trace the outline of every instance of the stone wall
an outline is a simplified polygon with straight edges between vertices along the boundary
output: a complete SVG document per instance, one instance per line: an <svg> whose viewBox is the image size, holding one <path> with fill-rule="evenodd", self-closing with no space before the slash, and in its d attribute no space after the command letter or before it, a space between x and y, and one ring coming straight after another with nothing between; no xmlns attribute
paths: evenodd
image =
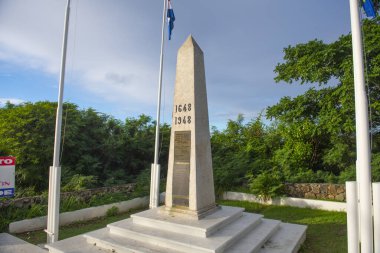
<svg viewBox="0 0 380 253"><path fill-rule="evenodd" d="M286 184L285 189L286 195L290 197L302 198L311 199L320 199L342 201L346 201L345 192L345 185L341 184L300 183L299 183L294 184ZM78 197L82 200L86 201L90 200L92 196L97 195L101 195L107 193L115 193L119 192L130 193L134 190L134 184L128 184L124 185L91 189L74 192L65 192L61 193L61 200L73 196ZM0 209L8 206L13 204L15 207L22 208L29 208L33 204L47 204L47 198L46 194L41 196L37 196L12 199L6 199L0 200Z"/></svg>
<svg viewBox="0 0 380 253"><path fill-rule="evenodd" d="M302 198L313 199L324 199L340 201L345 201L346 199L345 188L345 184L335 184L313 183L297 183L295 184L286 184L285 189L286 195L290 197Z"/></svg>
<svg viewBox="0 0 380 253"><path fill-rule="evenodd" d="M86 201L90 200L92 196L96 195L100 195L108 193L119 193L117 192L126 193L131 193L134 189L134 184L125 184L127 185L122 185L110 187L106 187L90 189L80 191L70 192L65 192L61 193L61 199L65 199L73 196L77 197L82 200ZM0 209L8 206L13 205L18 208L29 208L33 204L47 204L47 195L42 195L40 196L27 197L12 199L6 199L0 200Z"/></svg>

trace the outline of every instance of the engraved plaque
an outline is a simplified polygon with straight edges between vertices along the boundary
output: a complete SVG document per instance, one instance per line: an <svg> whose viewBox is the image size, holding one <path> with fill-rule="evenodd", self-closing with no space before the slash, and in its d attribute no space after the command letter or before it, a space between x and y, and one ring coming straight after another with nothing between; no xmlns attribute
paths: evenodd
<svg viewBox="0 0 380 253"><path fill-rule="evenodd" d="M174 156L173 179L173 204L178 206L182 206L189 207L189 187L190 165L191 143L191 131L175 131L174 136Z"/></svg>

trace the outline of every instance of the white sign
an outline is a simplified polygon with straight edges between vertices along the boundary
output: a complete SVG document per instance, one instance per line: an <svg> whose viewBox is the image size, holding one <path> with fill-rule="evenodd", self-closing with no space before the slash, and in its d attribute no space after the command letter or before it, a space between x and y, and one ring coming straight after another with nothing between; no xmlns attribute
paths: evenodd
<svg viewBox="0 0 380 253"><path fill-rule="evenodd" d="M15 157L0 157L0 198L3 197L13 197L15 192Z"/></svg>

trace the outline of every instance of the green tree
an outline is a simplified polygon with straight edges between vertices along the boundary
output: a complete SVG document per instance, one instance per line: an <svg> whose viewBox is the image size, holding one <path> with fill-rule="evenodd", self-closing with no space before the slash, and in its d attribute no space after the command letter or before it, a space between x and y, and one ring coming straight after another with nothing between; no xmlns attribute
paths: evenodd
<svg viewBox="0 0 380 253"><path fill-rule="evenodd" d="M145 169L150 168L153 161L154 156L155 134L155 127L156 123L150 116L144 115L140 115L138 119L132 118L127 118L125 122L125 133L124 137L125 147L125 158L124 163L129 167L129 171L133 174L136 175ZM170 136L170 127L166 124L160 125L160 146L159 161L163 172L162 176L166 175L168 155Z"/></svg>
<svg viewBox="0 0 380 253"><path fill-rule="evenodd" d="M288 83L298 82L302 85L308 83L320 85L318 89L311 88L304 94L293 98L285 97L276 105L267 108L267 117L275 121L283 143L281 147L275 152L274 163L286 171L288 179L296 174L303 175L296 180L305 180L305 175L319 172L319 180L325 180L330 175L338 175L347 168L351 170L355 160L355 128L353 72L351 35L344 35L334 42L329 44L316 40L294 46L289 46L284 49L284 62L277 65L275 69L276 77L276 82L284 81ZM380 27L375 20L365 20L363 24L368 88L371 108L372 130L374 146L373 153L379 152L380 101L380 47Z"/></svg>
<svg viewBox="0 0 380 253"><path fill-rule="evenodd" d="M48 169L51 164L53 151L55 114L56 108L56 104L48 102L38 102L34 104L28 103L20 105L13 105L8 103L5 107L0 108L0 155L10 155L16 157L16 187L20 186L24 188L30 187L33 190L39 191L47 187Z"/></svg>
<svg viewBox="0 0 380 253"><path fill-rule="evenodd" d="M243 115L239 115L235 121L229 119L226 130L218 131L217 129L213 129L211 141L212 149L214 173L214 179L217 191L229 190L243 185L247 185L247 175L256 176L264 171L268 171L272 169L272 165L271 158L273 154L272 151L278 144L279 138L265 126L261 120L261 116L256 118L245 124Z"/></svg>
<svg viewBox="0 0 380 253"><path fill-rule="evenodd" d="M155 124L150 117L143 115L136 119L128 118L124 123L108 115L97 112L92 108L81 110L77 105L70 103L64 103L63 110L62 144L60 157L62 170L62 185L67 189L73 189L93 186L114 185L129 182L135 179L141 171L150 168L150 164L153 160ZM50 102L39 102L17 105L7 104L0 109L0 155L11 155L17 157L16 174L16 181L17 193L23 192L31 194L47 190L49 168L52 164L55 121L56 108L57 104ZM170 128L165 123L161 128L161 146L160 161L164 177L166 173Z"/></svg>
<svg viewBox="0 0 380 253"><path fill-rule="evenodd" d="M63 181L70 180L71 177L76 174L81 175L91 175L98 179L100 186L104 178L111 158L109 157L110 153L109 146L106 145L111 136L111 131L108 127L109 122L115 121L114 119L107 115L96 112L95 110L91 108L84 110L79 110L76 106L66 107L63 115L67 115L67 120L64 120L63 133L63 143L62 147L63 152L62 157Z"/></svg>

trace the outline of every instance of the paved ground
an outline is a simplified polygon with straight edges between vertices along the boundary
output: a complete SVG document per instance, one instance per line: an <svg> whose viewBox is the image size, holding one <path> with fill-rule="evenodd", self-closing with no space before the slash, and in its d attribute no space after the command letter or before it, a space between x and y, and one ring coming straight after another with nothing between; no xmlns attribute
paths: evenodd
<svg viewBox="0 0 380 253"><path fill-rule="evenodd" d="M6 233L0 233L0 252L3 253L46 253L48 252L40 248L39 247L24 241L18 238Z"/></svg>

